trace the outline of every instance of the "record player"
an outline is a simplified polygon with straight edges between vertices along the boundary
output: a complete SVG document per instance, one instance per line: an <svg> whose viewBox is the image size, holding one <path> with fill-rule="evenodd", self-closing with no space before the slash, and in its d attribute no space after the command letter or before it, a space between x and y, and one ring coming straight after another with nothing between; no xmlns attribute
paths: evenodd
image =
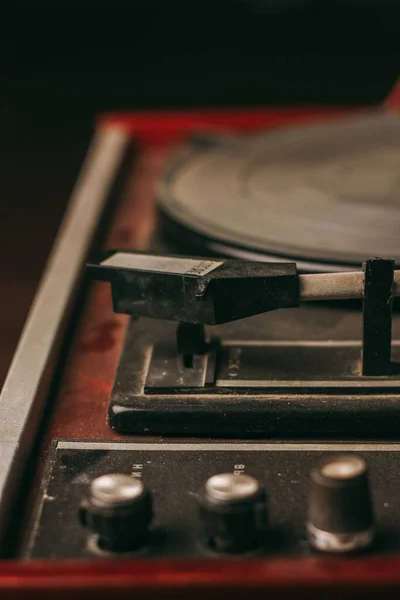
<svg viewBox="0 0 400 600"><path fill-rule="evenodd" d="M88 268L94 278L111 282L114 311L132 315L111 398L109 416L111 426L124 433L155 433L201 435L313 434L317 433L374 435L396 431L399 424L396 407L399 389L399 318L392 311L393 298L399 294L399 272L393 270L400 261L399 236L400 227L398 162L400 158L400 120L397 115L368 113L325 124L243 136L198 134L171 156L158 189L159 226L153 241L154 247L185 249L192 255L112 252ZM392 260L367 260L364 274L355 270L367 255L392 256ZM194 252L209 255L201 258L192 257ZM360 301L363 297L363 320Z"/></svg>
<svg viewBox="0 0 400 600"><path fill-rule="evenodd" d="M399 592L400 522L398 476L400 456L400 317L397 304L400 293L399 200L400 118L395 111L374 108L180 112L107 115L99 121L95 138L1 396L0 549L7 561L0 561L0 590L11 593L17 577L26 593L40 589L42 599L59 593L131 596L133 589L138 597L208 593L212 597L273 592L319 598L329 590L335 596Z"/></svg>

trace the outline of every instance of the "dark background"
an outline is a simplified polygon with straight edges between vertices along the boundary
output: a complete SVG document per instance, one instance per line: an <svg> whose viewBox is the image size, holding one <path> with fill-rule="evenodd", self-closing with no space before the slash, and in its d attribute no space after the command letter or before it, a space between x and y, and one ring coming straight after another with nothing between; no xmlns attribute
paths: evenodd
<svg viewBox="0 0 400 600"><path fill-rule="evenodd" d="M139 108L207 106L322 104L367 104L380 102L394 83L400 66L400 2L396 0L228 0L186 0L77 1L27 2L2 0L0 11L1 33L0 112L0 244L2 291L0 298L0 382L5 373L91 133L94 116L100 111Z"/></svg>

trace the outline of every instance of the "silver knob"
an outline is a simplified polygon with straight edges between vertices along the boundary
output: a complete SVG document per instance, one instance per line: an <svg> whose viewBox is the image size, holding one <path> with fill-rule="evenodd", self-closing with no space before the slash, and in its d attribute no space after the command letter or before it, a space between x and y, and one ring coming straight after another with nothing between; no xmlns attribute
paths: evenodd
<svg viewBox="0 0 400 600"><path fill-rule="evenodd" d="M147 540L148 529L152 519L152 501L151 496L141 481L137 478L124 474L113 473L104 475L97 478L91 483L89 496L82 501L79 516L82 524L98 536L98 544L102 549L114 552L130 552L146 544Z"/></svg>
<svg viewBox="0 0 400 600"><path fill-rule="evenodd" d="M223 473L214 476L207 480L204 490L199 499L199 512L204 530L206 545L218 552L229 553L243 553L254 550L262 544L267 526L267 512L265 492L257 479L249 475L235 475L231 473Z"/></svg>
<svg viewBox="0 0 400 600"><path fill-rule="evenodd" d="M206 493L212 498L216 500L220 500L229 502L233 502L241 500L250 499L260 491L260 483L253 477L245 474L239 475L235 475L231 473L224 473L213 476L207 480L205 487Z"/></svg>
<svg viewBox="0 0 400 600"><path fill-rule="evenodd" d="M134 502L142 496L144 492L144 485L140 479L124 474L107 474L94 479L90 488L90 496L92 503L98 506L105 506L112 508L125 505Z"/></svg>

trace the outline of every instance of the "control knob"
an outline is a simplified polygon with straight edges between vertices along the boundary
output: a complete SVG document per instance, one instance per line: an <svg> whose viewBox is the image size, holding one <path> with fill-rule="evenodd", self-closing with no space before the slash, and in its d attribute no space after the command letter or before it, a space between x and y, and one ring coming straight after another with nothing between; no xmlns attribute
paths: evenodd
<svg viewBox="0 0 400 600"><path fill-rule="evenodd" d="M222 473L214 476L207 480L204 490L199 499L199 513L203 526L207 545L215 551L225 553L243 553L257 549L263 541L267 525L267 507L265 491L255 477L245 474L235 475L231 473Z"/></svg>
<svg viewBox="0 0 400 600"><path fill-rule="evenodd" d="M323 460L311 473L311 484L308 515L307 532L310 544L316 549L323 552L338 553L352 552L366 548L371 545L374 537L374 522L371 498L368 479L368 470L364 459L354 454L343 455L339 454Z"/></svg>
<svg viewBox="0 0 400 600"><path fill-rule="evenodd" d="M98 536L98 545L102 549L114 552L128 552L133 551L146 544L148 529L153 516L151 495L145 488L140 479L124 474L107 474L94 479L90 487L90 493L82 502L79 513L81 523Z"/></svg>

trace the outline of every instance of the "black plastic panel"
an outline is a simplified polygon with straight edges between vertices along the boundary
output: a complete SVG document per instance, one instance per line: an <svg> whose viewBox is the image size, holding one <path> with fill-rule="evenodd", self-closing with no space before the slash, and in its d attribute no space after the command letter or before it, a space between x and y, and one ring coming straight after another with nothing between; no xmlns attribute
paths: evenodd
<svg viewBox="0 0 400 600"><path fill-rule="evenodd" d="M66 440L58 442L49 461L41 498L24 552L25 556L35 558L77 558L105 556L97 552L78 520L78 509L92 479L104 473L119 472L140 476L153 493L155 512L155 524L152 545L133 556L164 556L191 557L207 555L212 559L218 559L201 546L201 533L197 513L196 496L208 477L220 472L245 472L258 477L268 492L269 506L270 536L262 553L268 555L307 555L311 553L305 538L305 524L310 470L323 454L341 451L355 451L366 459L369 465L378 532L377 541L372 553L400 552L400 480L398 476L400 465L400 444L382 443L267 443L139 443L83 442Z"/></svg>

